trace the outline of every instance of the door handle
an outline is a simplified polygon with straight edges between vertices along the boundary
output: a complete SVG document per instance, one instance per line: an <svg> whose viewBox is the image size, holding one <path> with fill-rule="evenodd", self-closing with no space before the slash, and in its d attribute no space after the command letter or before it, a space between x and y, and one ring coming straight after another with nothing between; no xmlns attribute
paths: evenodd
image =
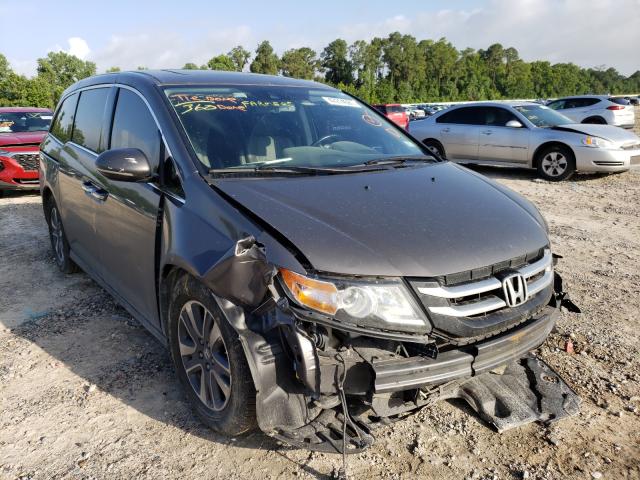
<svg viewBox="0 0 640 480"><path fill-rule="evenodd" d="M92 183L88 181L82 183L82 189L86 194L94 199L102 202L106 200L108 196L108 192L107 191L96 186Z"/></svg>
<svg viewBox="0 0 640 480"><path fill-rule="evenodd" d="M92 194L96 189L94 185L89 182L84 182L82 185L82 190L88 195L92 195Z"/></svg>
<svg viewBox="0 0 640 480"><path fill-rule="evenodd" d="M450 130L450 128L446 127L448 128L443 128L441 131L441 133L448 133Z"/></svg>
<svg viewBox="0 0 640 480"><path fill-rule="evenodd" d="M108 195L108 191L101 189L94 189L91 193L92 198L99 201L103 202L107 199Z"/></svg>
<svg viewBox="0 0 640 480"><path fill-rule="evenodd" d="M493 132L490 130L487 130L480 132L485 135L492 135Z"/></svg>

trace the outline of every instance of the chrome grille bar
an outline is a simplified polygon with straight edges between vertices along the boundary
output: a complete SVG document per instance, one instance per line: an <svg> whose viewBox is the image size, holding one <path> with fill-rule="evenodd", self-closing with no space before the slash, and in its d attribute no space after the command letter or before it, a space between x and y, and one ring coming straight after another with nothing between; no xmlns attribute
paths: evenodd
<svg viewBox="0 0 640 480"><path fill-rule="evenodd" d="M494 295L480 301L453 306L433 307L429 307L429 310L434 313L448 316L461 317L471 316L499 309L505 307L506 305L505 301Z"/></svg>
<svg viewBox="0 0 640 480"><path fill-rule="evenodd" d="M484 294L481 298L467 300L460 303L452 303L447 306L428 306L429 311L436 314L458 317L478 315L506 307L506 302L497 295L502 293L502 282L495 276L477 281L451 286L423 286L418 288L419 293L450 300ZM532 296L546 288L553 280L552 255L550 249L545 249L542 258L530 264L515 270L527 281L528 296ZM542 272L545 274L532 281L528 280ZM486 294L493 291L497 294Z"/></svg>

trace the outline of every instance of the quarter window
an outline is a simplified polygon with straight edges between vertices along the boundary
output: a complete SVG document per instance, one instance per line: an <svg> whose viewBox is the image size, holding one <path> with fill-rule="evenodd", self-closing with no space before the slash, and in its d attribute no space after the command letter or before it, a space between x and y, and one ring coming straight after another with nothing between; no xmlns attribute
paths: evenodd
<svg viewBox="0 0 640 480"><path fill-rule="evenodd" d="M50 133L61 142L64 143L68 142L71 138L74 116L78 98L78 94L73 94L65 99L60 107L52 124Z"/></svg>
<svg viewBox="0 0 640 480"><path fill-rule="evenodd" d="M110 148L137 148L144 152L153 170L159 165L160 146L160 136L155 121L143 100L135 93L129 90L120 88L113 123Z"/></svg>
<svg viewBox="0 0 640 480"><path fill-rule="evenodd" d="M75 122L72 137L73 142L95 152L99 153L104 149L101 145L101 140L102 128L104 117L104 112L109 91L108 87L85 90L81 92L75 117Z"/></svg>

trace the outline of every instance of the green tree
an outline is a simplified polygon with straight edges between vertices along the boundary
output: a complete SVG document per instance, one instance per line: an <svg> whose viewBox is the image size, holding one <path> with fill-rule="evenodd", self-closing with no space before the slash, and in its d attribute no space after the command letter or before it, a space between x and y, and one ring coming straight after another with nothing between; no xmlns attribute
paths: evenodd
<svg viewBox="0 0 640 480"><path fill-rule="evenodd" d="M352 65L348 58L348 47L346 41L342 39L336 39L327 46L323 51L321 55L321 66L326 70L325 75L325 80L330 83L337 85L340 83L347 85L353 83L353 76Z"/></svg>
<svg viewBox="0 0 640 480"><path fill-rule="evenodd" d="M96 74L96 66L94 62L85 61L64 52L49 52L46 57L37 59L37 76L50 85L52 101L55 105L65 89L77 81Z"/></svg>
<svg viewBox="0 0 640 480"><path fill-rule="evenodd" d="M243 71L249 60L251 53L243 48L242 46L238 45L229 51L228 55L231 59L237 71Z"/></svg>
<svg viewBox="0 0 640 480"><path fill-rule="evenodd" d="M263 41L258 46L256 50L256 55L250 66L250 72L257 73L276 75L278 72L280 62L278 57L275 53L269 41Z"/></svg>
<svg viewBox="0 0 640 480"><path fill-rule="evenodd" d="M120 67L115 66L108 68L106 71L106 73L116 73L121 71Z"/></svg>
<svg viewBox="0 0 640 480"><path fill-rule="evenodd" d="M280 64L281 71L284 76L305 79L312 79L318 66L319 66L315 51L307 47L300 48L287 50L282 56Z"/></svg>
<svg viewBox="0 0 640 480"><path fill-rule="evenodd" d="M227 71L235 71L236 68L231 58L227 55L221 54L210 59L207 63L207 67L212 70Z"/></svg>

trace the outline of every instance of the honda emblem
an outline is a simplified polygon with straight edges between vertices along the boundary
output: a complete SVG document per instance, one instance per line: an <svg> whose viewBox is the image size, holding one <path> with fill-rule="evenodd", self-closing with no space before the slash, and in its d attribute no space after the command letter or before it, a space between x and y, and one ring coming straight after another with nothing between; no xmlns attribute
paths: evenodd
<svg viewBox="0 0 640 480"><path fill-rule="evenodd" d="M502 284L505 301L508 307L516 307L526 302L528 298L527 284L523 276L518 273L512 273L502 279Z"/></svg>

